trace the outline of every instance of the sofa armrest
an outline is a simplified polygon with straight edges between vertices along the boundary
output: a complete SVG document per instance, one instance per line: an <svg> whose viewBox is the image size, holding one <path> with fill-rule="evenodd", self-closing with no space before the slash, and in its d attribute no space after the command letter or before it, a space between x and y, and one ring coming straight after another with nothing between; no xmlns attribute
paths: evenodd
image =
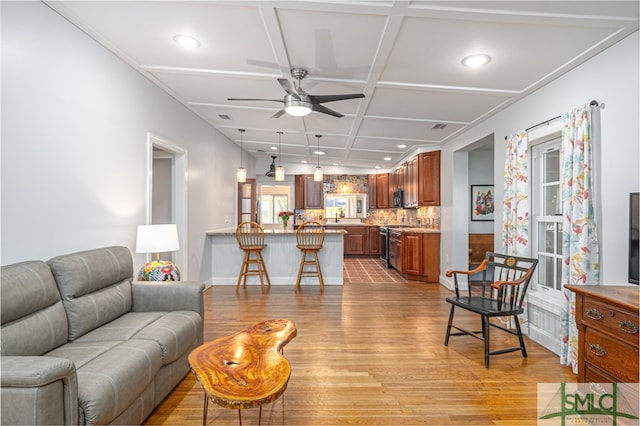
<svg viewBox="0 0 640 426"><path fill-rule="evenodd" d="M135 281L132 284L132 294L133 302L132 311L143 312L164 311L188 310L196 312L204 319L203 293L205 285L201 282L183 281L167 283L163 282L159 283Z"/></svg>
<svg viewBox="0 0 640 426"><path fill-rule="evenodd" d="M1 390L0 394L1 406L1 424L47 424L56 420L65 424L78 424L78 392L76 371L74 363L67 359L43 356L0 356L0 362Z"/></svg>

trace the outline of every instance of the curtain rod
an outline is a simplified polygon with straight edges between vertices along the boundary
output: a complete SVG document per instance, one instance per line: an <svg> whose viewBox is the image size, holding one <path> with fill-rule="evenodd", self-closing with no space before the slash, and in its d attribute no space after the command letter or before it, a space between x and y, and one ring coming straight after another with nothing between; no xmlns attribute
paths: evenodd
<svg viewBox="0 0 640 426"><path fill-rule="evenodd" d="M528 132L533 129L542 125L547 125L552 121L553 121L562 117L563 116L557 116L550 119L541 122L537 124L525 129L525 132ZM598 107L602 109L606 108L604 103L600 104L597 100L592 100L589 105L593 108L594 108ZM505 136L505 140L507 140L509 136Z"/></svg>

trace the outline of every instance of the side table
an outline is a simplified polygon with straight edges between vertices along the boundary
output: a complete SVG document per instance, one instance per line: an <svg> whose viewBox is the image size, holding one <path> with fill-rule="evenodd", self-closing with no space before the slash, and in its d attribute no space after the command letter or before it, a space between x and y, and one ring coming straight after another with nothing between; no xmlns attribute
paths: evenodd
<svg viewBox="0 0 640 426"><path fill-rule="evenodd" d="M205 395L203 417L203 426L206 422L209 399L220 406L231 409L238 409L239 421L242 425L241 409L260 407L259 422L261 422L262 404L273 402L285 392L291 372L289 361L282 354L283 347L296 336L297 330L293 322L285 319L264 321L237 333L203 344L192 351L188 358L191 369L197 380L202 385Z"/></svg>

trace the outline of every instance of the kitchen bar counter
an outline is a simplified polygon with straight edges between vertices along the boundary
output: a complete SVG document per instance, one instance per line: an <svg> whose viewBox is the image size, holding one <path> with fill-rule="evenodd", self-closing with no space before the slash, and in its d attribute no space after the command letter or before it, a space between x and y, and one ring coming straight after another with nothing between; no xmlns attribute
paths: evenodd
<svg viewBox="0 0 640 426"><path fill-rule="evenodd" d="M295 285L302 254L296 246L296 235L293 229L284 230L280 229L266 229L265 234L265 246L262 253L270 279L272 285ZM217 285L236 285L237 279L244 254L235 239L235 227L210 231L206 233L211 247L212 267L211 276L208 284ZM326 229L323 247L318 254L325 285L343 285L343 275L344 236L347 232L343 230L336 230ZM301 286L309 285L314 286L319 285L316 277L302 277ZM259 285L259 277L248 277L246 285Z"/></svg>

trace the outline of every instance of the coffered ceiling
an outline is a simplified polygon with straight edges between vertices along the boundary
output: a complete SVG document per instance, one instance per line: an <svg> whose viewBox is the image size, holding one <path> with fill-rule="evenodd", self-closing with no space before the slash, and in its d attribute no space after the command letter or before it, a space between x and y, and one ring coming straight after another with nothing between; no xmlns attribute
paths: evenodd
<svg viewBox="0 0 640 426"><path fill-rule="evenodd" d="M282 162L317 162L315 134L321 134L320 149L326 153L320 159L320 165L336 164L347 167L390 167L412 152L440 145L539 88L638 29L639 1L317 1L263 1L46 1L48 5L97 40L235 142L240 143L238 128L244 128L244 148L260 160L277 154L278 131L282 131ZM341 119L314 111L306 117L271 117L283 107L281 103L265 101L230 101L226 98L283 99L285 93L277 78L292 79L290 69L295 67L307 69L309 75L301 81L301 88L313 95L364 93L366 97L323 104L345 115ZM480 68L468 68L460 62L470 54L488 54L492 61ZM173 40L178 33L196 38L201 46L186 50Z"/></svg>

